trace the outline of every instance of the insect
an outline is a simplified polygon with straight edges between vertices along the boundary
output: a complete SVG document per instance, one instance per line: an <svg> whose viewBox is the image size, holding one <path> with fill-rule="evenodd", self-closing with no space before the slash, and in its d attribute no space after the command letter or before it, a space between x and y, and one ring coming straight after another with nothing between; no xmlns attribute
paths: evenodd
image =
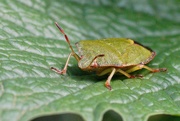
<svg viewBox="0 0 180 121"><path fill-rule="evenodd" d="M98 40L89 40L79 41L76 45L79 51L79 55L75 53L67 36L63 29L59 26L57 22L55 22L56 25L60 31L64 36L71 50L71 52L68 57L65 65L63 69L62 70L56 69L58 68L51 67L51 69L59 74L66 74L68 64L71 56L74 56L78 63L79 68L83 70L84 71L94 71L96 72L98 76L103 76L101 75L109 74L104 86L110 90L112 89L110 83L112 78L115 73L119 73L124 75L129 78L135 78L136 76L128 74L130 73L139 70L143 68L148 70L151 72L155 72L166 71L167 69L165 68L153 69L145 65L146 64L152 60L155 56L155 52L151 50L146 48L130 39L124 38L110 38Z"/></svg>

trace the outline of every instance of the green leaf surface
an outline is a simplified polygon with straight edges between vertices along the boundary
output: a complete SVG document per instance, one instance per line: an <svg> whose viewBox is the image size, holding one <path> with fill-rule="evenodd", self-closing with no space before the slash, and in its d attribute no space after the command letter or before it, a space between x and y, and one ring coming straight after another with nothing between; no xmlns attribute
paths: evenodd
<svg viewBox="0 0 180 121"><path fill-rule="evenodd" d="M31 120L37 117L61 114L76 114L81 116L85 121L99 121L108 119L112 120L114 116L121 116L124 121L147 121L150 116L159 114L163 114L175 116L180 116L180 13L179 0L161 0L157 1L147 0L135 0L134 2L130 0L116 0L112 2L105 0L93 0L89 1L85 0L69 0L65 1L61 0L46 0L42 1L36 0L1 0L0 3L0 92L0 121L24 121ZM154 68L165 67L169 70L164 73L150 73L146 70L142 70L134 73L140 73L146 75L141 79L127 79L122 76L117 76L113 78L111 83L113 90L109 91L104 86L106 78L99 78L93 73L82 72L77 66L77 61L71 58L68 69L67 74L63 76L57 74L49 69L52 66L63 68L70 50L62 35L54 25L55 20L63 27L70 39L73 45L80 40L91 39L97 39L115 37L122 37L131 38L149 47L155 51L157 55L154 60L147 65ZM110 112L107 116L105 112Z"/></svg>

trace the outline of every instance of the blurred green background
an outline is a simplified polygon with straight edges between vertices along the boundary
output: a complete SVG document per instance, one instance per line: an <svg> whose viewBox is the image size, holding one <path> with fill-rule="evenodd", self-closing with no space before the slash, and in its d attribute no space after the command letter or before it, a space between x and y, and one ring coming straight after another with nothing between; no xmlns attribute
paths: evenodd
<svg viewBox="0 0 180 121"><path fill-rule="evenodd" d="M180 120L180 62L179 64L180 56L180 13L179 0L114 0L110 1L106 0L93 0L89 1L85 0L46 0L42 1L36 0L1 0L0 3L0 93L0 121L24 121L28 120L37 121L66 121L75 120L80 121L84 120L89 121L121 121L176 121ZM169 70L164 73L150 73L146 70L142 70L133 73L138 74L143 74L145 78L139 79L127 79L122 76L115 76L111 83L113 90L109 91L104 87L104 83L107 77L98 77L93 73L82 72L78 67L75 59L71 59L68 68L67 75L62 76L57 74L50 70L51 65L62 69L70 51L66 42L63 36L58 30L54 24L56 20L66 32L74 48L76 48L74 44L80 40L85 40L115 37L121 37L130 38L154 50L157 54L153 61L147 65L154 68L165 67Z"/></svg>

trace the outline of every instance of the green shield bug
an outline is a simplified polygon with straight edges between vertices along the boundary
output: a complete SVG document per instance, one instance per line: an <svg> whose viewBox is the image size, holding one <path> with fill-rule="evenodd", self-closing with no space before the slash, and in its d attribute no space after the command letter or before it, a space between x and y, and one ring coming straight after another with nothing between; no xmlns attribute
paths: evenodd
<svg viewBox="0 0 180 121"><path fill-rule="evenodd" d="M168 70L166 68L154 69L151 68L145 65L146 64L152 60L155 56L155 52L151 50L146 48L130 39L124 38L109 38L98 40L88 40L80 41L76 44L79 51L79 55L75 53L66 34L62 28L56 23L56 25L60 31L64 36L71 50L71 52L68 57L65 65L63 69L62 70L56 69L58 68L51 67L51 69L59 74L65 74L67 70L68 63L70 59L71 56L74 56L78 63L79 68L85 71L94 71L96 72L98 76L103 76L101 75L110 74L109 75L105 83L105 85L110 91L111 89L110 82L112 78L115 73L120 73L124 75L129 78L135 78L136 76L128 74L130 73L141 69L144 68L150 71L151 72L157 72L164 71Z"/></svg>

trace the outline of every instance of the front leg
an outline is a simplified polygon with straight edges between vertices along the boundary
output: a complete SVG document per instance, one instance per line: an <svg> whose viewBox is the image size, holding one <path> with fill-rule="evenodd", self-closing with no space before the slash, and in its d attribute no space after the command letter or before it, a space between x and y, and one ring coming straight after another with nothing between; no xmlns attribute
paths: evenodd
<svg viewBox="0 0 180 121"><path fill-rule="evenodd" d="M70 58L72 54L71 52L68 57L65 65L63 69L61 70L58 69L54 67L51 67L51 71L52 70L59 74L66 74L67 68Z"/></svg>

